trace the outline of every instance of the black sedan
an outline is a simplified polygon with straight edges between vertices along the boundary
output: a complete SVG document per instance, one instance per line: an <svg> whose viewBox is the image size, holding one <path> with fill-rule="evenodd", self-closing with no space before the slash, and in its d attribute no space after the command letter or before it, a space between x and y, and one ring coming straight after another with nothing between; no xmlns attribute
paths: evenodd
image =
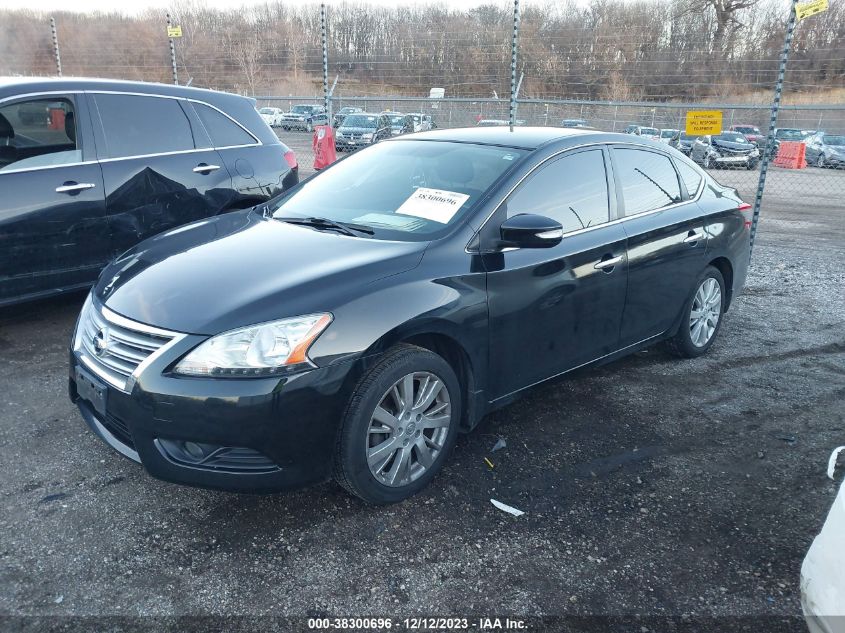
<svg viewBox="0 0 845 633"><path fill-rule="evenodd" d="M102 80L10 78L0 80L0 305L20 302L79 288L90 287L103 267L121 252L152 235L196 220L267 201L298 182L297 158L278 138L256 110L252 99L230 94L171 85Z"/></svg>
<svg viewBox="0 0 845 633"><path fill-rule="evenodd" d="M604 363L662 341L683 358L703 355L714 343L732 300L744 285L749 254L750 207L687 159L659 143L624 135L549 128L478 128L409 134L365 149L338 162L262 208L216 217L153 238L125 253L104 271L81 312L70 355L70 395L93 431L120 453L143 464L150 474L172 482L241 491L276 491L333 478L371 504L397 502L421 490L440 471L460 432L470 431L484 416L539 383L584 366Z"/></svg>
<svg viewBox="0 0 845 633"><path fill-rule="evenodd" d="M749 170L756 168L760 161L760 152L757 146L749 141L741 134L724 130L720 135L706 135L694 140L689 155L691 159L706 168L743 168Z"/></svg>

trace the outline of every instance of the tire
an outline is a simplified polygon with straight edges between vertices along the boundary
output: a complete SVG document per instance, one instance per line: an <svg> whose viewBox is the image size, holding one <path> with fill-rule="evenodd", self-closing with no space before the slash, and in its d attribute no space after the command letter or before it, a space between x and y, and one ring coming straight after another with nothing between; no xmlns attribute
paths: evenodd
<svg viewBox="0 0 845 633"><path fill-rule="evenodd" d="M705 155L703 159L703 167L708 170L711 166L711 162L709 154L705 154Z"/></svg>
<svg viewBox="0 0 845 633"><path fill-rule="evenodd" d="M680 326L674 337L667 342L667 346L672 353L683 358L693 358L701 356L709 350L718 336L723 320L726 293L724 279L720 271L712 266L707 266L697 278L694 284L689 297L683 306L683 315ZM712 331L705 330L706 340L696 337L703 332L695 326L694 308L699 307L701 297L700 293L707 283L711 289L710 281L715 281L719 291L718 300L718 312L715 312L715 299L709 312L718 316ZM712 317L701 323L700 327L707 327L712 326ZM706 288L703 295L707 296Z"/></svg>
<svg viewBox="0 0 845 633"><path fill-rule="evenodd" d="M426 487L442 468L456 441L462 406L460 383L451 366L440 356L417 346L401 344L388 350L381 359L359 382L347 406L336 447L334 466L334 479L349 492L374 505L385 505L405 500ZM409 410L400 403L407 392L407 376L411 376L411 399L419 408ZM434 398L430 403L418 404L424 394ZM433 380L440 380L440 389L432 396L430 390L437 387ZM426 467L424 460L423 448L431 459ZM384 433L371 432L371 429L384 429ZM382 415L376 420L377 407ZM368 463L368 453L373 464Z"/></svg>
<svg viewBox="0 0 845 633"><path fill-rule="evenodd" d="M306 125L306 132L311 133L313 130L313 125L311 121L308 121Z"/></svg>
<svg viewBox="0 0 845 633"><path fill-rule="evenodd" d="M823 154L824 153L820 153L816 161L816 167L820 168L824 168L826 166L825 162L825 158Z"/></svg>

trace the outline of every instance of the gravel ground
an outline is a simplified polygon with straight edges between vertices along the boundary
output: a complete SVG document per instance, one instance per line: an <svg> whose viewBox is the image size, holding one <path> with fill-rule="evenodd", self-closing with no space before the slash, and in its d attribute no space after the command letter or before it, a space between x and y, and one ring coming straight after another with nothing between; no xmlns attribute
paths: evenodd
<svg viewBox="0 0 845 633"><path fill-rule="evenodd" d="M474 433L460 438L451 461L429 489L407 502L387 508L369 508L329 483L305 491L275 496L243 496L180 487L156 481L96 440L66 397L66 346L82 299L79 295L0 312L0 504L0 615L382 615L580 615L799 616L798 578L801 561L834 498L835 486L823 476L829 450L845 441L845 224L840 199L802 196L800 205L779 190L779 175L774 171L747 287L737 299L709 356L680 362L657 348L544 386L486 419ZM528 513L516 519L492 507L491 496ZM499 437L507 440L506 449L490 453ZM719 174L726 184L747 174ZM801 621L793 618L787 626L801 631Z"/></svg>

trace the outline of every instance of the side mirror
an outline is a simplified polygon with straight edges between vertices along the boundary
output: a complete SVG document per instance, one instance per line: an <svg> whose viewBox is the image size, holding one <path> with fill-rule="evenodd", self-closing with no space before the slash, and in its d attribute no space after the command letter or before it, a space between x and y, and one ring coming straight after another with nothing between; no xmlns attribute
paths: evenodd
<svg viewBox="0 0 845 633"><path fill-rule="evenodd" d="M518 214L507 219L500 227L501 242L499 247L506 248L550 248L560 243L563 236L563 228L559 222L544 216L533 214Z"/></svg>

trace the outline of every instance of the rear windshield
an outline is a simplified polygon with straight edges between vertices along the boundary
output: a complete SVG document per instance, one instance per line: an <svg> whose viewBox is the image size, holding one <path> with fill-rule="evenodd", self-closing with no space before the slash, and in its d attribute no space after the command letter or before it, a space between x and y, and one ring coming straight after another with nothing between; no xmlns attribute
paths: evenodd
<svg viewBox="0 0 845 633"><path fill-rule="evenodd" d="M373 115L360 115L355 114L345 117L343 127L345 127L376 128L377 116Z"/></svg>
<svg viewBox="0 0 845 633"><path fill-rule="evenodd" d="M830 135L825 135L823 138L823 142L828 145L837 146L845 146L845 136L838 135L834 136Z"/></svg>
<svg viewBox="0 0 845 633"><path fill-rule="evenodd" d="M260 110L258 111L262 114L274 114L274 109L272 108L266 107L268 108L263 108Z"/></svg>
<svg viewBox="0 0 845 633"><path fill-rule="evenodd" d="M377 144L353 154L303 183L280 201L274 211L274 217L321 217L336 221L368 226L373 229L375 238L417 241L431 239L444 233L463 218L488 189L527 152L521 150L463 143L414 141L396 141Z"/></svg>
<svg viewBox="0 0 845 633"><path fill-rule="evenodd" d="M641 128L641 134L650 135L657 135L659 131L655 128Z"/></svg>

